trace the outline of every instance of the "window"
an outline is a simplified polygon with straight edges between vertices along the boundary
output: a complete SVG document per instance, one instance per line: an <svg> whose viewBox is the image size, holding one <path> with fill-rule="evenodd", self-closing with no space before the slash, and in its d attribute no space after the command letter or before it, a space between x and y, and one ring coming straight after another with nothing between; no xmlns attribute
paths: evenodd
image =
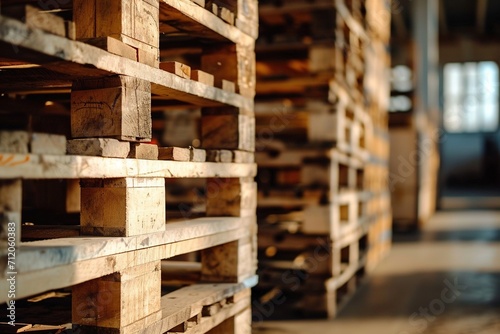
<svg viewBox="0 0 500 334"><path fill-rule="evenodd" d="M392 95L390 99L389 108L389 112L406 112L411 111L412 107L413 107L411 98L409 96L413 89L413 77L411 69L408 67L403 65L399 65L394 67L391 71L391 85Z"/></svg>
<svg viewBox="0 0 500 334"><path fill-rule="evenodd" d="M461 133L462 132L487 132L497 130L499 118L498 112L499 90L499 70L497 64L493 62L483 62L471 63L450 63L444 66L444 114L443 118L445 130L449 132Z"/></svg>

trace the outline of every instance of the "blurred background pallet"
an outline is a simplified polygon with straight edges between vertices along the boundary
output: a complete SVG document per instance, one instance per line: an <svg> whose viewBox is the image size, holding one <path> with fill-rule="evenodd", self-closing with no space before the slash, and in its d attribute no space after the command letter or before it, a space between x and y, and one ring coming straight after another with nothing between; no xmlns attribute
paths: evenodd
<svg viewBox="0 0 500 334"><path fill-rule="evenodd" d="M373 270L389 249L391 234L390 199L388 195L388 116L389 87L383 79L388 77L389 59L382 34L389 31L389 21L372 27L369 19L384 1L328 1L315 0L291 2L260 1L260 37L257 41L256 132L256 160L258 167L259 272L261 279L255 293L254 316L258 317L267 306L278 305L272 317L288 319L307 316L333 317L355 290L365 273Z"/></svg>

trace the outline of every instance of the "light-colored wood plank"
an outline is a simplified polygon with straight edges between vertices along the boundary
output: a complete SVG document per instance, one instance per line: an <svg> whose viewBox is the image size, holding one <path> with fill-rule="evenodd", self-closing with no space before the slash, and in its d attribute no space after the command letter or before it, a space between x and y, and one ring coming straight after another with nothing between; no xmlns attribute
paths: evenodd
<svg viewBox="0 0 500 334"><path fill-rule="evenodd" d="M191 154L190 150L186 148L170 147L161 147L160 149L159 147L159 152L158 159L161 160L185 161L184 162L190 161L191 155Z"/></svg>
<svg viewBox="0 0 500 334"><path fill-rule="evenodd" d="M209 163L201 164L192 162L158 161L149 160L108 158L84 156L54 156L4 153L0 152L0 178L4 179L21 178L43 179L66 178L72 179L77 178L109 178L132 177L140 177L187 178L232 177L252 177L256 175L256 164Z"/></svg>
<svg viewBox="0 0 500 334"><path fill-rule="evenodd" d="M104 137L113 137L117 139L133 141L150 141L152 134L151 111L151 90L149 82L131 77L121 76L109 77L111 78L85 80L74 82L71 94L71 130L73 138Z"/></svg>
<svg viewBox="0 0 500 334"><path fill-rule="evenodd" d="M129 179L91 180L81 180L81 215L80 219L82 235L125 236L131 236L156 232L165 230L166 215L165 206L165 182L163 178L139 179ZM108 209L113 206L113 210Z"/></svg>
<svg viewBox="0 0 500 334"><path fill-rule="evenodd" d="M233 82L228 80L222 79L221 88L225 91L232 93L235 93L236 91L236 84Z"/></svg>
<svg viewBox="0 0 500 334"><path fill-rule="evenodd" d="M136 251L120 253L103 257L94 257L88 260L35 271L19 273L17 277L18 289L15 295L21 298L54 289L70 286L110 274L119 270L133 266L149 262L155 259L165 259L178 255L192 252L228 242L249 236L249 232L245 224L242 228L240 224L235 230L231 230L217 234L204 234L200 237L194 237L184 238L168 244L146 248L142 248ZM6 282L0 282L0 288L5 289ZM61 248L57 257L61 260ZM5 297L0 297L1 302L5 302ZM67 247L72 250L72 245ZM103 245L109 245L109 241ZM44 254L41 257L47 259ZM142 240L147 242L147 238ZM73 244L75 239L71 239ZM53 278L57 276L57 280Z"/></svg>
<svg viewBox="0 0 500 334"><path fill-rule="evenodd" d="M28 153L28 146L30 138L29 133L25 131L0 131L0 151L6 153Z"/></svg>
<svg viewBox="0 0 500 334"><path fill-rule="evenodd" d="M68 154L75 155L82 155L106 157L126 158L129 154L130 150L130 142L122 142L115 139L107 138L87 138L85 139L72 139L67 142L67 150Z"/></svg>
<svg viewBox="0 0 500 334"><path fill-rule="evenodd" d="M147 318L152 322L160 321L161 317L161 281L160 260L126 269L114 274L106 276L74 286L72 290L72 323L85 328L102 328L119 330L142 319Z"/></svg>
<svg viewBox="0 0 500 334"><path fill-rule="evenodd" d="M255 218L215 217L217 218L203 218L167 224L164 231L141 235L121 238L107 237L98 237L70 238L38 241L22 244L18 256L19 263L17 268L19 273L32 273L39 270L53 268L99 258L105 258L109 256L155 247L167 245L211 235L216 235L237 230L242 227L248 230L249 226L255 223ZM194 248L198 247L194 241L190 246Z"/></svg>
<svg viewBox="0 0 500 334"><path fill-rule="evenodd" d="M97 38L85 39L84 42L93 45L109 52L113 54L117 55L133 60L138 60L138 51L134 48L126 44L115 38L107 36L108 37L101 37Z"/></svg>
<svg viewBox="0 0 500 334"><path fill-rule="evenodd" d="M48 32L64 37L66 37L66 25L64 19L52 13L42 11L39 9L30 5L26 5L26 14L25 21L27 26L33 28L41 29Z"/></svg>
<svg viewBox="0 0 500 334"><path fill-rule="evenodd" d="M16 56L22 59L26 57L30 63L34 59L33 55L46 55L62 61L43 65L55 71L69 75L82 76L107 76L111 73L135 77L152 83L152 93L203 106L225 105L231 105L249 110L253 109L253 101L248 98L225 92L220 89L211 87L201 83L181 78L172 74L150 66L111 54L96 47L57 36L41 32L33 33L24 23L0 15L0 25L5 28L0 32L0 41L27 49ZM30 36L29 40L21 36ZM66 50L63 54L58 50ZM43 57L38 57L42 63Z"/></svg>
<svg viewBox="0 0 500 334"><path fill-rule="evenodd" d="M156 144L136 143L131 143L128 158L140 159L153 160L158 160L159 150L158 151L158 146Z"/></svg>
<svg viewBox="0 0 500 334"><path fill-rule="evenodd" d="M191 77L191 70L190 66L181 63L176 61L168 61L166 62L161 62L160 65L160 69L164 70L170 73L172 73L178 76L183 78L190 79Z"/></svg>
<svg viewBox="0 0 500 334"><path fill-rule="evenodd" d="M213 75L200 70L192 70L191 73L191 79L205 84L209 86L214 86L214 77Z"/></svg>
<svg viewBox="0 0 500 334"><path fill-rule="evenodd" d="M234 25L235 23L235 15L232 11L227 8L223 7L221 7L220 10L220 15L219 15L222 20L230 24L230 25Z"/></svg>
<svg viewBox="0 0 500 334"><path fill-rule="evenodd" d="M66 155L66 137L63 135L59 135L40 133L32 133L30 144L31 154L43 154L62 155Z"/></svg>

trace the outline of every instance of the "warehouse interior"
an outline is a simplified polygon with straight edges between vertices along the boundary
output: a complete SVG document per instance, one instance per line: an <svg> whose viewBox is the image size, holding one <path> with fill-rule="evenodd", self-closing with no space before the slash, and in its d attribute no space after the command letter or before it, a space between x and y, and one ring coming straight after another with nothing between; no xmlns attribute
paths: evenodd
<svg viewBox="0 0 500 334"><path fill-rule="evenodd" d="M118 334L180 333L215 334L382 333L387 334L500 333L500 122L500 1L489 0L0 0L0 305L0 333L92 333Z"/></svg>

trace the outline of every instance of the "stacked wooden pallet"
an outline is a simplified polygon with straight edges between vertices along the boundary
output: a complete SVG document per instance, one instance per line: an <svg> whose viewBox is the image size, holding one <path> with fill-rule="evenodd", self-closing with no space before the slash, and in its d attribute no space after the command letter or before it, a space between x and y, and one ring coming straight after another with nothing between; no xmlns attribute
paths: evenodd
<svg viewBox="0 0 500 334"><path fill-rule="evenodd" d="M260 283L255 289L254 318L288 318L297 316L332 317L354 292L368 269L373 268L385 252L390 228L390 209L387 185L387 113L385 104L389 97L386 89L387 50L371 46L371 38L377 38L377 45L382 44L376 30L383 27L370 25L369 18L383 1L315 1L290 2L260 1L260 38L257 42L256 160L259 166L258 178L259 264ZM387 31L389 27L386 20L382 25Z"/></svg>
<svg viewBox="0 0 500 334"><path fill-rule="evenodd" d="M254 116L255 64L254 45L257 34L257 1L251 0L132 0L91 1L75 0L50 3L31 1L2 1L0 21L0 91L2 95L0 149L1 294L0 302L23 306L23 313L10 312L20 331L38 323L23 299L53 290L70 289L72 305L62 318L44 320L59 324L69 323L80 333L251 333L250 287L256 284L256 194L254 152ZM160 147L152 143L154 111L174 108L201 109L200 147ZM205 210L201 218L166 221L166 183L177 178L206 180ZM57 202L63 212L77 212L77 226L67 226L55 216L42 222L39 201L53 205ZM189 275L176 263L164 260L191 253L197 262L189 264ZM228 151L234 159L226 160L208 158L215 152ZM54 195L57 183L64 184L62 200ZM56 291L31 300L38 301L62 294ZM33 326L32 329L60 331L65 328ZM27 209L35 208L29 221L25 220ZM49 130L69 137L42 134Z"/></svg>

